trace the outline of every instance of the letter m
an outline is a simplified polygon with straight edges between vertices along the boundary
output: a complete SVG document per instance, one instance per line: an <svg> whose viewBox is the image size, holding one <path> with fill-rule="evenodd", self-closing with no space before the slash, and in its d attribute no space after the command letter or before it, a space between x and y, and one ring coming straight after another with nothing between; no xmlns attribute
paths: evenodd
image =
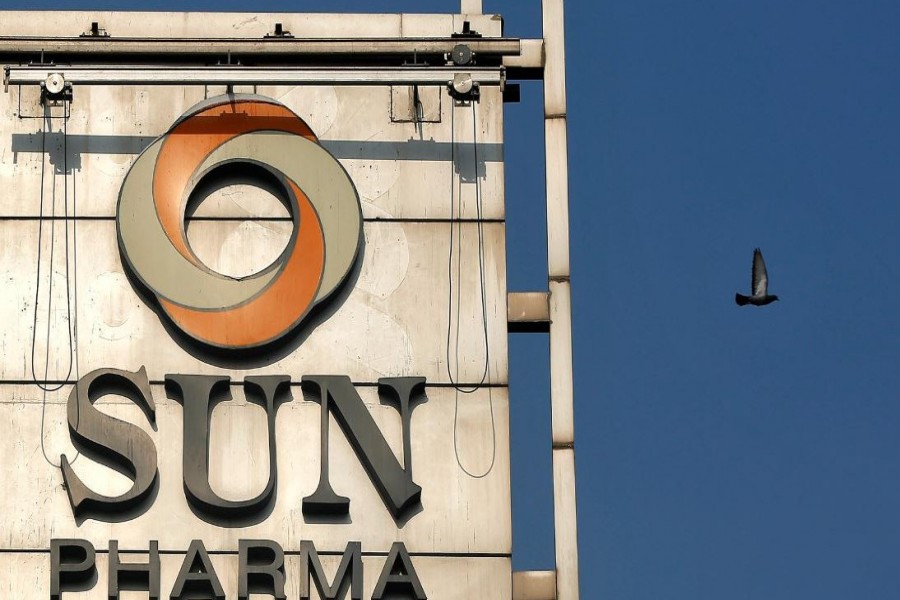
<svg viewBox="0 0 900 600"><path fill-rule="evenodd" d="M317 591L322 600L338 600L346 597L346 591L349 586L351 600L362 600L363 571L360 542L350 542L347 546L333 581L329 584L324 570L314 544L309 541L301 541L301 555L302 567L300 583L300 600L310 600L310 579L314 579Z"/></svg>

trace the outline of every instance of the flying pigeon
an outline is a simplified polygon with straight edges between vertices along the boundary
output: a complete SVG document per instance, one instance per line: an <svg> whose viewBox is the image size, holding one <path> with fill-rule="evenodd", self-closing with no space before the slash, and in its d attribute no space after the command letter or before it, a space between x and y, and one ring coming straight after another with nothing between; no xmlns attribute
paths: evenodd
<svg viewBox="0 0 900 600"><path fill-rule="evenodd" d="M763 306L779 299L777 295L772 295L768 294L768 281L765 263L760 248L755 248L752 269L751 292L752 296L745 296L736 292L735 299L736 303L740 306L751 304L755 306Z"/></svg>

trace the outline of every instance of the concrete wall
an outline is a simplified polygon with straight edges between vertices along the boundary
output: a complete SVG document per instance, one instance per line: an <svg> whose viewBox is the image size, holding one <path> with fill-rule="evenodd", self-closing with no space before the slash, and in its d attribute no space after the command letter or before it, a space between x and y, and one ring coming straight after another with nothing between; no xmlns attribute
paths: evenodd
<svg viewBox="0 0 900 600"><path fill-rule="evenodd" d="M368 598L392 542L405 542L431 599L510 598L510 517L502 107L499 89L484 89L481 103L457 108L441 88L422 89L427 123L409 122L409 89L384 87L262 87L238 90L274 97L300 115L347 170L361 196L365 243L349 287L286 347L242 361L229 361L185 347L170 335L165 323L125 276L116 240L116 203L121 182L137 155L194 103L226 91L208 86L160 87L97 87L76 88L68 119L58 107L44 120L37 88L12 87L0 96L0 241L0 280L4 282L0 318L0 414L4 493L0 497L0 596L23 598L48 597L50 538L88 538L102 555L111 538L127 550L145 550L153 538L164 552L162 591L167 595L190 539L202 539L217 561L229 598L234 598L237 539L266 538L279 542L295 562L300 540L313 540L320 552L342 552L349 540L362 542ZM65 400L76 378L98 368L147 369L159 415L154 432L135 406L116 397L100 401L101 410L142 426L159 449L160 491L150 510L128 522L74 521L58 467L60 453L74 457L65 421ZM416 482L423 487L421 511L398 523L389 513L339 428L332 421L331 478L336 491L351 498L349 523L311 523L300 513L300 499L315 490L319 466L319 404L305 401L297 383L304 374L348 374L399 459L402 455L398 412L379 403L373 386L380 377L425 376L427 402L414 412L411 436ZM266 423L262 409L245 402L240 381L247 374L288 374L293 379L292 401L279 410L277 424L279 487L273 511L263 522L248 527L218 527L196 516L187 505L181 483L182 407L168 398L160 384L167 373L227 374L233 379L232 400L218 406L212 416L211 485L227 499L255 495L267 477ZM77 36L95 21L116 36L262 37L278 22L299 37L383 37L446 36L461 29L461 16L127 13L4 13L0 14L0 35ZM283 245L292 223L254 191L238 190L203 204L188 227L191 243L211 268L238 272L257 269ZM73 467L89 486L103 493L120 493L129 486L126 479L82 456ZM500 19L478 15L471 26L486 35L500 35ZM105 556L99 557L100 583L83 598L105 597ZM297 577L289 575L289 599L297 596ZM473 394L460 393L453 383L479 388ZM44 393L48 381L62 389Z"/></svg>

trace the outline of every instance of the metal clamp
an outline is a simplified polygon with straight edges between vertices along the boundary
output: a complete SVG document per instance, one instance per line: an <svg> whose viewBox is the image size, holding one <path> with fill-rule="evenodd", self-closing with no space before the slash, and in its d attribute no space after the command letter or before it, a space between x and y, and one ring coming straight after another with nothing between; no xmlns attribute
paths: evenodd
<svg viewBox="0 0 900 600"><path fill-rule="evenodd" d="M294 37L290 31L284 29L282 22L276 22L274 28L274 33L269 33L264 36L266 38L292 38Z"/></svg>
<svg viewBox="0 0 900 600"><path fill-rule="evenodd" d="M475 30L471 28L471 23L467 20L463 21L462 32L451 33L451 38L481 38L482 34Z"/></svg>
<svg viewBox="0 0 900 600"><path fill-rule="evenodd" d="M79 35L79 37L84 38L109 38L110 36L106 29L100 27L98 22L92 22L90 29L86 31Z"/></svg>

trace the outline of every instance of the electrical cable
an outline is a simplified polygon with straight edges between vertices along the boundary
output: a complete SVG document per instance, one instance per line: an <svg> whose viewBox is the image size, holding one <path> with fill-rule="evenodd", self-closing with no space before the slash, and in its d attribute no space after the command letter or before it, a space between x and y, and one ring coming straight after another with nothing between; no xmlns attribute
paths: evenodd
<svg viewBox="0 0 900 600"><path fill-rule="evenodd" d="M471 478L478 479L486 477L493 469L496 458L496 427L491 386L487 386L491 420L492 453L490 463L483 473L477 474L467 469L462 463L459 453L458 433L459 415L459 393L470 394L480 389L489 376L490 368L489 333L487 322L486 293L485 284L483 214L481 188L479 180L477 117L474 100L472 103L474 174L475 181L480 293L482 322L485 357L484 369L480 381L469 388L461 386L454 380L450 360L450 340L452 332L453 277L454 225L454 168L456 159L455 152L455 107L451 103L451 134L450 245L448 269L449 298L448 303L447 357L447 371L450 382L455 391L454 424L454 450L457 463L461 470ZM459 330L461 286L457 286L456 335L455 364L459 369ZM457 261L457 278L461 282L461 256ZM457 231L461 234L461 223L457 223ZM460 199L459 213L461 217L462 203Z"/></svg>
<svg viewBox="0 0 900 600"><path fill-rule="evenodd" d="M74 167L71 175L72 191L72 212L71 216L72 226L72 301L69 316L71 328L70 334L72 340L70 348L70 360L74 360L75 380L80 379L80 370L78 346L78 258L77 249L78 245L77 230L78 214L77 207L77 191ZM65 180L67 188L69 175L67 159L68 153L68 141L67 124L70 114L69 102L67 101L63 127L64 161ZM68 224L69 220L68 205L68 194L66 190L66 201L65 205L66 219L66 235L68 241ZM68 268L67 270L67 295L68 293Z"/></svg>
<svg viewBox="0 0 900 600"><path fill-rule="evenodd" d="M74 167L72 173L72 244L73 254L72 258L73 280L72 286L73 290L73 309L70 315L73 341L71 352L74 360L76 383L80 378L80 368L78 340L78 249L77 225L78 221L76 177ZM71 100L66 105L64 113L64 151L67 158L68 154L67 147L68 142L67 127L67 122L71 114ZM76 401L75 410L75 424L76 430L80 422L80 403ZM73 466L81 455L80 450L76 450L75 455L69 464ZM66 168L66 178L69 172Z"/></svg>
<svg viewBox="0 0 900 600"><path fill-rule="evenodd" d="M468 394L476 391L487 381L490 359L488 339L489 335L486 314L486 299L484 281L484 246L480 188L478 181L477 148L477 138L475 138L475 173L478 243L479 270L481 290L482 324L485 355L484 367L480 380L470 387L464 387L454 378L450 350L453 327L453 290L454 226L455 205L454 196L455 181L453 168L456 160L455 151L455 110L451 106L451 142L450 231L448 266L448 285L449 289L446 350L447 372L450 383L457 391ZM456 291L456 332L455 365L459 369L459 329L461 290L459 285ZM461 279L461 256L457 261L457 279ZM455 222L456 228L461 237L461 222ZM459 210L461 218L461 200ZM475 114L473 104L473 119Z"/></svg>
<svg viewBox="0 0 900 600"><path fill-rule="evenodd" d="M36 287L34 307L34 315L32 332L31 367L33 381L42 391L40 442L42 454L45 461L52 466L56 466L48 456L46 451L44 437L46 404L47 398L47 388L38 381L35 369L35 352L37 329L37 318L40 283L40 272L42 245L44 191L46 152L46 121L50 118L46 116L41 123L41 164L39 217L37 261L36 272Z"/></svg>
<svg viewBox="0 0 900 600"><path fill-rule="evenodd" d="M64 201L66 280L66 320L68 339L68 354L69 362L65 377L55 386L47 385L49 373L53 286L53 268L55 249L55 208L56 204L54 183L54 194L51 209L50 255L48 292L47 329L43 380L38 379L35 363L37 331L37 317L39 309L40 282L44 211L44 197L46 154L46 130L48 126L52 129L52 115L47 114L42 122L41 137L41 158L40 205L34 312L32 333L31 368L33 382L42 390L41 429L41 451L46 462L56 468L61 467L49 458L46 450L44 437L47 397L47 393L60 390L67 384L72 373L75 351L73 334L72 301L70 268L68 192L68 138L67 134L68 106L64 106L63 119L63 157ZM73 464L80 453L76 453Z"/></svg>
<svg viewBox="0 0 900 600"><path fill-rule="evenodd" d="M69 354L69 363L66 374L60 383L54 386L50 386L46 383L49 373L50 347L50 338L52 326L53 274L53 267L55 251L55 192L51 209L50 256L48 291L47 328L44 367L45 365L44 378L39 380L36 369L37 320L39 311L43 230L45 166L46 160L46 128L42 132L42 159L41 174L40 207L34 309L32 334L31 361L32 379L39 388L47 392L57 391L66 385L72 373L72 356L73 342L71 325L71 305L69 259L68 218L66 214L65 256L66 264L66 285L67 323ZM65 179L65 194L68 195L67 179ZM52 125L52 117L48 116L46 120ZM67 168L65 156L63 170ZM68 145L64 136L64 146ZM67 197L64 202L67 208Z"/></svg>

